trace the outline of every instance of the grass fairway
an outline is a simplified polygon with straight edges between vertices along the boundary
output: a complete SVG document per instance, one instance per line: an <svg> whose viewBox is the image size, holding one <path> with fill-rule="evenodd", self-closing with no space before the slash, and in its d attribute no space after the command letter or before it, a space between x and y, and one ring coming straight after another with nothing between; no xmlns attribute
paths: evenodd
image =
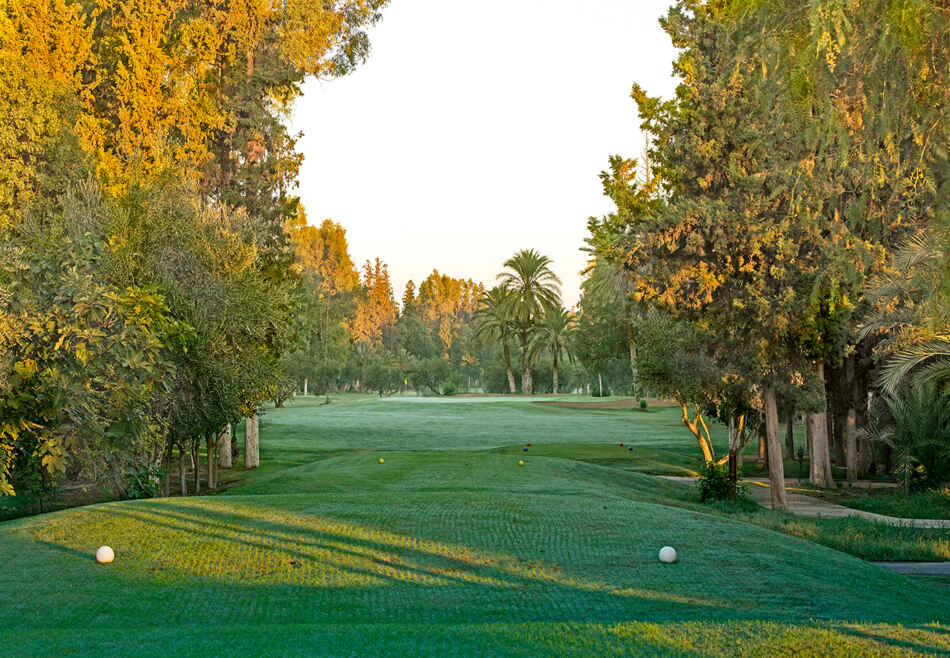
<svg viewBox="0 0 950 658"><path fill-rule="evenodd" d="M635 472L641 459L687 464L695 448L673 410L652 411L566 409L524 401L377 399L361 397L327 406L301 405L267 414L262 423L262 469L240 474L226 495L101 504L0 524L0 654L193 655L248 653L260 655L588 655L592 654L721 655L927 654L950 652L950 623L945 590L882 570L850 556L771 530L690 509L682 487ZM102 567L93 561L94 548L106 542L116 549L116 563ZM668 543L679 549L680 563L665 566L656 560L657 549ZM595 456L595 464L571 459L571 447ZM533 443L527 454L514 444Z"/></svg>

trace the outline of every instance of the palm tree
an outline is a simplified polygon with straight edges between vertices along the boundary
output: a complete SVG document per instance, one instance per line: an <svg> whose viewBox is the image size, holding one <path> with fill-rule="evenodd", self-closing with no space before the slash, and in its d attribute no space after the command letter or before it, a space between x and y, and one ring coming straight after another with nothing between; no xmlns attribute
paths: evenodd
<svg viewBox="0 0 950 658"><path fill-rule="evenodd" d="M511 316L511 296L502 286L498 286L485 293L479 302L479 306L474 315L474 319L476 323L476 335L480 337L487 337L501 341L503 348L507 377L510 393L516 393L516 386L511 364L509 340L513 331L513 326Z"/></svg>
<svg viewBox="0 0 950 658"><path fill-rule="evenodd" d="M906 494L910 492L912 481L917 480L926 487L940 486L950 472L948 457L950 453L950 396L934 382L918 381L894 394L886 393L875 400L869 424L862 432L867 439L887 443L895 452L898 478Z"/></svg>
<svg viewBox="0 0 950 658"><path fill-rule="evenodd" d="M511 316L520 345L522 357L522 392L531 394L533 389L532 380L532 371L537 351L532 349L532 337L538 321L547 309L560 307L560 281L550 268L551 259L532 249L519 251L504 263L506 270L497 275L501 285L511 296Z"/></svg>
<svg viewBox="0 0 950 658"><path fill-rule="evenodd" d="M909 374L919 383L933 382L939 384L950 384L950 286L948 282L947 254L940 235L933 231L922 231L907 242L895 255L892 273L872 282L869 298L875 306L862 330L862 337L872 333L885 332L889 335L879 348L891 354L882 369L879 383L887 395L894 395Z"/></svg>
<svg viewBox="0 0 950 658"><path fill-rule="evenodd" d="M538 328L537 337L540 348L550 350L553 360L553 393L558 394L559 374L559 362L562 354L566 355L572 364L574 359L571 342L575 326L574 316L561 306L548 310Z"/></svg>

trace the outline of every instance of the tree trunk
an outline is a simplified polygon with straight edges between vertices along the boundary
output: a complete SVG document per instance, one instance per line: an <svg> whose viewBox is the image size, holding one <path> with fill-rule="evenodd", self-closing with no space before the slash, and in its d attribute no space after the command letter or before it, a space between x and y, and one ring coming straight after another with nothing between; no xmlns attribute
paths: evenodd
<svg viewBox="0 0 950 658"><path fill-rule="evenodd" d="M729 453L728 457L729 461L730 477L732 480L732 500L735 496L735 484L738 470L742 465L742 452L745 448L743 439L745 416L741 415L737 426L734 417L730 414L728 427L729 433L729 444L728 442Z"/></svg>
<svg viewBox="0 0 950 658"><path fill-rule="evenodd" d="M795 414L793 409L789 414L786 424L786 434L785 438L786 456L789 459L796 459L794 441L794 422Z"/></svg>
<svg viewBox="0 0 950 658"><path fill-rule="evenodd" d="M770 490L772 508L778 510L787 510L787 500L784 479L784 464L782 458L782 443L779 435L776 393L774 386L767 386L765 390L765 400L766 432L768 445Z"/></svg>
<svg viewBox="0 0 950 658"><path fill-rule="evenodd" d="M767 436L760 431L759 434L758 459L759 465L764 468L768 467L769 458L768 460Z"/></svg>
<svg viewBox="0 0 950 658"><path fill-rule="evenodd" d="M847 425L848 409L836 409L831 424L833 435L834 454L833 459L834 464L840 466L845 466L847 462L847 456L846 452L847 444Z"/></svg>
<svg viewBox="0 0 950 658"><path fill-rule="evenodd" d="M519 337L520 341L522 373L522 380L521 385L522 393L530 395L533 391L532 371L532 366L528 351L528 334L526 330L522 330Z"/></svg>
<svg viewBox="0 0 950 658"><path fill-rule="evenodd" d="M308 395L308 378L304 378L303 391L303 395L306 396Z"/></svg>
<svg viewBox="0 0 950 658"><path fill-rule="evenodd" d="M854 409L850 409L848 414L846 424L846 439L847 443L846 456L847 478L849 484L854 484L857 479L858 466L857 459L857 442L856 413Z"/></svg>
<svg viewBox="0 0 950 658"><path fill-rule="evenodd" d="M839 387L843 378L840 368L825 368L825 385L827 433L829 444L829 452L832 464L840 466L845 464L843 427L844 421Z"/></svg>
<svg viewBox="0 0 950 658"><path fill-rule="evenodd" d="M195 495L199 495L201 490L200 485L200 461L198 457L198 452L200 445L199 441L193 439L191 449L191 461L194 472L194 487Z"/></svg>
<svg viewBox="0 0 950 658"><path fill-rule="evenodd" d="M207 466L208 470L207 482L208 490L214 490L217 486L217 480L215 470L215 448L216 444L215 435L209 432L206 436Z"/></svg>
<svg viewBox="0 0 950 658"><path fill-rule="evenodd" d="M735 447L736 453L736 462L737 468L741 468L744 460L743 455L752 437L752 433L747 431L745 420L745 416L744 414L739 417L739 422L737 430L736 443Z"/></svg>
<svg viewBox="0 0 950 658"><path fill-rule="evenodd" d="M708 430L705 437L703 432L706 430L705 424L702 420L702 414L697 405L696 417L692 420L689 419L687 404L681 404L682 412L682 421L687 428L692 432L697 440L703 456L704 465L715 461L713 447L708 439Z"/></svg>
<svg viewBox="0 0 950 658"><path fill-rule="evenodd" d="M184 447L180 445L179 448L179 473L181 493L182 496L188 496L188 491L187 477L186 452Z"/></svg>
<svg viewBox="0 0 950 658"><path fill-rule="evenodd" d="M603 397L603 395L602 374L598 373L599 391L599 397Z"/></svg>
<svg viewBox="0 0 950 658"><path fill-rule="evenodd" d="M834 482L831 469L830 452L828 440L826 411L808 414L807 422L811 429L810 477L810 481L813 486L820 488L834 488ZM817 375L823 379L824 373L824 364L818 364Z"/></svg>
<svg viewBox="0 0 950 658"><path fill-rule="evenodd" d="M555 395L558 394L558 360L557 353L555 350L553 358L553 392Z"/></svg>
<svg viewBox="0 0 950 658"><path fill-rule="evenodd" d="M218 439L219 461L219 466L223 468L232 468L232 452L231 448L232 436L232 430L230 422L221 432Z"/></svg>
<svg viewBox="0 0 950 658"><path fill-rule="evenodd" d="M734 448L730 448L728 455L728 476L730 485L729 490L729 496L730 500L735 501L737 496L738 464L737 452Z"/></svg>
<svg viewBox="0 0 950 658"><path fill-rule="evenodd" d="M871 399L871 374L873 359L873 349L863 342L859 344L860 351L856 357L853 368L850 397L851 407L856 412L856 427L861 428L867 428ZM865 478L869 473L873 458L871 447L866 438L862 438L857 441L857 479Z"/></svg>
<svg viewBox="0 0 950 658"><path fill-rule="evenodd" d="M506 338L503 342L503 350L506 367L506 371L509 387L509 391L512 395L517 392L516 384L511 364L510 347Z"/></svg>
<svg viewBox="0 0 950 658"><path fill-rule="evenodd" d="M638 371L636 361L636 343L633 330L632 319L626 317L627 339L632 377L632 394L635 398L639 397L638 392Z"/></svg>
<svg viewBox="0 0 950 658"><path fill-rule="evenodd" d="M166 446L163 462L164 468L163 467L162 487L161 491L162 497L168 497L170 494L170 470L172 466L172 447L170 444Z"/></svg>
<svg viewBox="0 0 950 658"><path fill-rule="evenodd" d="M255 468L259 466L259 418L257 414L245 419L245 468Z"/></svg>
<svg viewBox="0 0 950 658"><path fill-rule="evenodd" d="M237 460L240 454L239 451L239 446L237 436L237 426L233 426L231 433L231 447L232 463Z"/></svg>
<svg viewBox="0 0 950 658"><path fill-rule="evenodd" d="M845 436L845 462L848 482L851 486L858 480L857 419L857 414L855 396L855 356L853 355L847 359L845 369L845 393L843 397L847 403L844 432Z"/></svg>
<svg viewBox="0 0 950 658"><path fill-rule="evenodd" d="M806 447L807 455L810 462L811 456L813 452L812 429L812 425L808 421L808 415L806 414L804 418L805 422Z"/></svg>

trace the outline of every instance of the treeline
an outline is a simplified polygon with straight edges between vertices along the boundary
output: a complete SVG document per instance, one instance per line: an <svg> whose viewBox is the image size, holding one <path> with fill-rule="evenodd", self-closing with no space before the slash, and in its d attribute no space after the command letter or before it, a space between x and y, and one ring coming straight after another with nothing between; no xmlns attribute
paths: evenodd
<svg viewBox="0 0 950 658"><path fill-rule="evenodd" d="M300 217L290 233L296 256L296 266L301 282L296 292L295 319L295 341L282 360L287 384L275 401L280 405L294 392L328 395L336 391L374 391L382 395L409 390L441 394L468 389L480 385L480 362L484 354L470 324L482 287L471 280L457 279L434 270L418 287L410 280L402 297L402 309L396 301L386 265L379 259L366 262L359 272L349 255L344 228L328 219L318 227L308 226Z"/></svg>
<svg viewBox="0 0 950 658"><path fill-rule="evenodd" d="M300 279L295 306L295 341L281 360L286 379L275 402L281 406L292 393L324 395L328 402L333 391L373 392L384 395L410 391L421 395L449 395L457 393L555 392L581 389L589 384L590 374L573 360L573 315L561 307L557 279L549 269L550 260L532 251L522 251L507 262L501 285L489 291L471 279L455 278L435 270L417 286L410 280L397 304L385 264L381 260L367 261L359 272L349 255L344 228L328 219L316 228L298 219L290 232Z"/></svg>
<svg viewBox="0 0 950 658"><path fill-rule="evenodd" d="M64 478L106 487L115 495L131 497L167 492L176 454L182 492L200 490L199 450L207 452L206 483L215 487L217 455L231 457L223 429L245 417L255 418L261 402L279 397L286 380L280 360L296 341L293 320L302 280L289 224L301 216L294 190L301 159L286 125L287 113L307 76L343 76L366 57L369 46L365 31L378 17L385 0L271 3L121 0L0 2L0 494L48 492Z"/></svg>
<svg viewBox="0 0 950 658"><path fill-rule="evenodd" d="M815 2L764 3L681 0L661 22L680 53L674 67L681 82L673 99L652 98L636 84L633 93L650 146L639 161L615 157L602 177L605 192L616 204L617 212L591 220L589 244L596 258L581 305L616 343L628 345L637 386L649 386L682 403L684 424L694 433L707 463L729 459L714 453L704 418L712 415L729 426L732 455L761 433L767 443L773 507L784 508L782 419L805 415L812 484L834 487L831 467L837 461L852 481L874 471L896 470L906 486L934 486L950 477L950 316L950 167L948 113L950 36L947 9L927 1Z"/></svg>

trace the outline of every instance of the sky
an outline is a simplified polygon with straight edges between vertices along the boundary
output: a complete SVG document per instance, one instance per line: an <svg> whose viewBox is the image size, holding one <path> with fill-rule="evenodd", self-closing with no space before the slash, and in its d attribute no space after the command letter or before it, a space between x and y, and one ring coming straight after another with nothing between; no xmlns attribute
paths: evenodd
<svg viewBox="0 0 950 658"><path fill-rule="evenodd" d="M598 175L612 154L639 157L643 143L630 90L635 80L653 95L671 96L675 85L671 70L675 52L657 21L670 4L668 0L393 0L371 31L372 51L367 62L345 78L308 81L294 109L292 128L304 134L297 147L304 155L299 192L311 224L329 217L346 228L351 256L358 265L377 256L387 263L397 301L411 278L417 285L434 269L458 278L471 278L491 287L505 260L520 249L533 248L553 259L553 270L562 280L565 306L575 306L587 255L582 250L588 217L609 213L614 207L603 195Z"/></svg>

